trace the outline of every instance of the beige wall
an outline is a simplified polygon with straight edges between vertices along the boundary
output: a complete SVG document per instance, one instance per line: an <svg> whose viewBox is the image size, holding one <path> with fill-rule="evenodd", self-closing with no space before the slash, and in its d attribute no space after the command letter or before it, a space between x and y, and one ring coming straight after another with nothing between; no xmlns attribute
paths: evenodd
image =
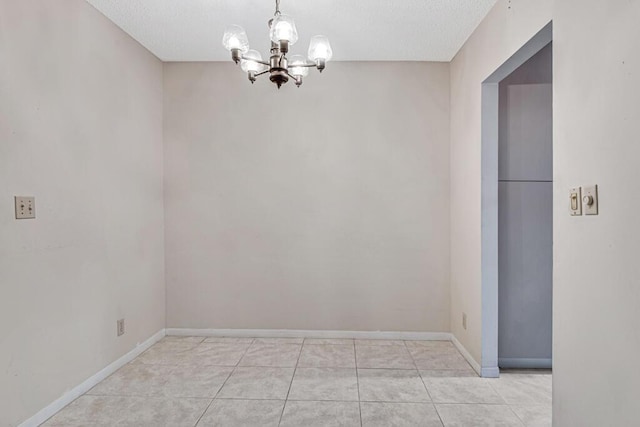
<svg viewBox="0 0 640 427"><path fill-rule="evenodd" d="M164 327L162 172L162 64L83 0L0 0L0 243L0 379L0 426L15 426ZM37 219L16 221L13 212L13 195L35 195ZM122 337L116 338L116 319L126 317L127 333Z"/></svg>
<svg viewBox="0 0 640 427"><path fill-rule="evenodd" d="M551 2L500 1L468 41L451 64L451 231L452 331L476 358L480 358L481 335L480 330L480 218L480 101L481 82L553 17L554 23L554 247L554 426L619 426L636 425L640 415L637 399L640 372L637 368L637 355L640 351L640 336L637 325L637 312L640 305L638 250L640 231L636 219L640 200L628 186L640 181L637 163L640 153L639 135L640 49L640 2L625 0L605 2L568 0ZM599 184L600 215L596 217L569 217L567 209L568 189L575 186ZM469 329L463 330L459 320L463 311L469 313Z"/></svg>
<svg viewBox="0 0 640 427"><path fill-rule="evenodd" d="M300 89L290 85L279 90L265 79L251 85L239 69L231 63L174 63L165 65L165 170L167 326L191 328L267 328L349 330L449 331L449 67L443 63L331 63L321 76L315 70Z"/></svg>
<svg viewBox="0 0 640 427"><path fill-rule="evenodd" d="M638 181L639 87L640 3L631 0L563 2L500 0L450 64L404 63L332 63L323 76L312 75L300 90L289 86L278 92L263 80L251 86L232 64L165 64L165 178L167 325L171 327L452 331L479 361L481 341L480 285L480 83L554 16L554 256L554 426L634 425L640 414L634 399L640 379L636 364L640 343L635 314L639 305L637 248L640 237L635 217L640 199L626 186ZM165 326L163 235L162 64L83 1L0 0L0 320L5 327L0 339L0 426L16 425ZM566 189L595 182L600 185L601 215L571 219L566 212ZM13 220L13 195L36 195L37 220ZM115 319L127 318L127 335L115 338ZM462 312L468 314L468 329L461 328Z"/></svg>
<svg viewBox="0 0 640 427"><path fill-rule="evenodd" d="M514 1L500 0L494 7L451 62L451 231L451 331L477 361L481 361L481 153L481 83L552 19L552 0L534 1ZM467 313L467 330L462 327L462 313Z"/></svg>
<svg viewBox="0 0 640 427"><path fill-rule="evenodd" d="M555 2L554 23L554 242L554 426L637 426L640 420L638 355L640 351L640 330L638 320L640 304L640 226L638 220L640 197L634 187L640 182L640 100L640 1L614 0L605 2L594 0L565 0ZM600 215L596 217L569 217L567 210L568 189L575 186L599 184Z"/></svg>

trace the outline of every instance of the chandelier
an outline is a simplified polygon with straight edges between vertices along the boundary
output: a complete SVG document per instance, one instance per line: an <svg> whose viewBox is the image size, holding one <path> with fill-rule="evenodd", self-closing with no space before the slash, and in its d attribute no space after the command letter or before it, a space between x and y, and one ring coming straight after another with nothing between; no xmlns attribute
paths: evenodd
<svg viewBox="0 0 640 427"><path fill-rule="evenodd" d="M316 67L321 73L332 56L332 50L328 38L322 35L312 36L308 51L308 60L301 55L286 56L289 51L289 47L295 44L298 40L298 34L294 21L291 17L280 13L280 0L276 0L276 7L274 17L268 22L271 42L270 57L268 62L262 60L262 56L257 50L249 49L249 43L247 35L244 29L237 25L231 25L225 30L222 42L225 48L231 52L232 59L236 64L240 63L242 70L248 74L248 78L253 84L258 76L269 74L270 81L276 84L278 89L292 78L299 88L302 83L303 77L307 76L310 68Z"/></svg>

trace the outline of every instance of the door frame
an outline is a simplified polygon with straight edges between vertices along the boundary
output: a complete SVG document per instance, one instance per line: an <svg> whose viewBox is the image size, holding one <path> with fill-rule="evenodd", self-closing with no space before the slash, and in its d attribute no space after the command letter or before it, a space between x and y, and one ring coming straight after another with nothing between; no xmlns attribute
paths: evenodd
<svg viewBox="0 0 640 427"><path fill-rule="evenodd" d="M498 358L498 148L499 126L499 83L539 52L553 40L552 22L550 22L486 79L482 83L481 146L481 282L482 334L481 377L499 377Z"/></svg>

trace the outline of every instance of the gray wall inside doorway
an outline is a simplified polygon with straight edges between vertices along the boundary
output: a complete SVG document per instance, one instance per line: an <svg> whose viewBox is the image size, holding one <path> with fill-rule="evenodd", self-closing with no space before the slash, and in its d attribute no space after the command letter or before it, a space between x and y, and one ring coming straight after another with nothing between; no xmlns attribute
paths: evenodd
<svg viewBox="0 0 640 427"><path fill-rule="evenodd" d="M552 46L549 44L506 78L499 85L498 258L499 281L498 349L499 366L503 368L539 368L551 366L552 328L552 86Z"/></svg>

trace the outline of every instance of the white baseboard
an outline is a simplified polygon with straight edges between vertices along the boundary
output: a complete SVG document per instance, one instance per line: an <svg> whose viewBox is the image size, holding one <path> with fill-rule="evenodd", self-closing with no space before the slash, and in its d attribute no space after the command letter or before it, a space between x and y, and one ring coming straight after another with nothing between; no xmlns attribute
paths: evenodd
<svg viewBox="0 0 640 427"><path fill-rule="evenodd" d="M66 392L59 398L54 401L31 417L20 424L19 427L36 427L43 423L67 405L88 391L93 387L146 350L165 336L165 330L162 329L145 341L139 344L133 349L86 380L72 389Z"/></svg>
<svg viewBox="0 0 640 427"><path fill-rule="evenodd" d="M510 368L517 369L552 369L552 358L498 358L498 364L501 368L510 369Z"/></svg>
<svg viewBox="0 0 640 427"><path fill-rule="evenodd" d="M437 340L450 341L452 336L449 332L407 332L385 331L341 331L319 330L290 330L268 329L200 329L178 328L166 328L166 335L173 336L205 336L210 337L233 336L237 337L276 338L345 338L368 339L389 339L412 340Z"/></svg>
<svg viewBox="0 0 640 427"><path fill-rule="evenodd" d="M486 378L499 378L500 374L500 371L498 367L485 367L481 369L481 377Z"/></svg>
<svg viewBox="0 0 640 427"><path fill-rule="evenodd" d="M480 365L471 355L468 351L452 333L451 336L451 341L479 376L485 377L483 370Z"/></svg>

